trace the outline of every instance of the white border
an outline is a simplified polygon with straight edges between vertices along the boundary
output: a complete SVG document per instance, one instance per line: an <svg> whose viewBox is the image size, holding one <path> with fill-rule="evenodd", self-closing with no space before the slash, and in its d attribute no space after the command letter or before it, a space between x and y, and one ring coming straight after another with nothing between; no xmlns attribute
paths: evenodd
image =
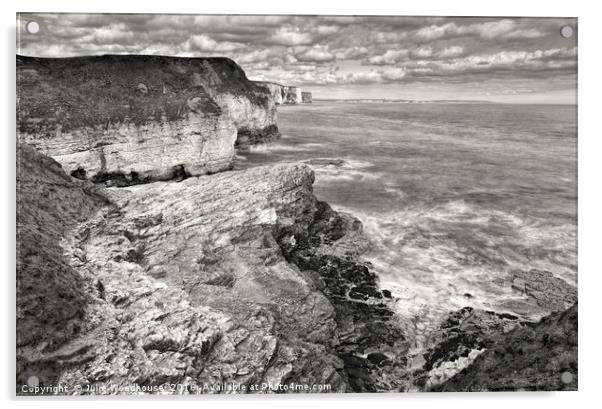
<svg viewBox="0 0 602 409"><path fill-rule="evenodd" d="M170 397L154 399L131 397L125 400L108 398L94 401L60 401L51 398L43 401L44 407L104 407L108 404L122 406L140 403L149 408L181 405L258 408L274 406L291 408L340 404L346 407L363 407L376 404L379 409L387 407L432 407L458 408L477 407L486 409L531 406L558 408L585 406L596 400L600 369L600 311L601 271L596 255L601 251L599 238L602 228L599 215L602 208L600 180L602 157L600 123L600 108L602 96L599 77L602 73L600 57L600 39L601 15L592 1L528 2L524 0L474 1L454 0L397 2L380 0L328 2L324 0L283 1L231 0L221 2L174 0L159 2L125 2L121 0L104 0L100 3L69 0L21 0L18 5L7 1L2 2L3 57L0 66L4 83L1 109L3 134L0 138L2 157L3 212L1 258L4 263L4 333L1 338L3 357L0 386L2 398L10 400L9 405L27 406L40 405L40 401L15 401L14 396L14 270L15 160L14 156L15 112L15 15L16 11L80 12L195 13L234 14L376 14L484 16L550 16L579 18L579 300L580 319L579 334L579 393L419 394L353 395L319 396L272 396L226 397L176 400Z"/></svg>

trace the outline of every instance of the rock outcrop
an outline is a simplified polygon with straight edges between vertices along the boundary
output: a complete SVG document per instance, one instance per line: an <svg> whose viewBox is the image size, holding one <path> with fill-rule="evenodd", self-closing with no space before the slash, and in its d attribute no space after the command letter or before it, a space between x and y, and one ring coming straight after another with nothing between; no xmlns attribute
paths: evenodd
<svg viewBox="0 0 602 409"><path fill-rule="evenodd" d="M17 382L22 386L31 375L39 378L42 386L63 385L69 393L127 393L132 388L169 393L199 393L222 392L229 387L238 392L253 392L254 385L316 386L312 392L327 391L377 390L385 381L377 377L383 367L395 365L391 360L403 339L386 304L390 294L377 289L375 276L364 266L353 263L353 255L361 251L361 229L358 220L334 212L312 195L313 172L306 165L281 165L186 179L179 183L167 182L108 189L69 177L55 161L27 146L18 146L18 213ZM169 384L184 385L182 390L169 390ZM277 391L299 392L307 389L281 389Z"/></svg>
<svg viewBox="0 0 602 409"><path fill-rule="evenodd" d="M122 185L141 183L153 180L166 180L217 172L231 168L235 157L234 143L241 145L263 142L278 136L275 103L266 89L247 79L243 71L231 60L224 58L188 58L108 55L104 56L57 59L17 57L17 124L20 141L31 145L60 162L68 173L78 177Z"/></svg>
<svg viewBox="0 0 602 409"><path fill-rule="evenodd" d="M537 322L518 326L510 332L497 332L488 335L488 348L476 357L473 363L448 380L432 389L436 391L504 391L527 390L577 390L578 380L578 367L577 358L578 338L577 334L578 324L577 303L567 310L553 313Z"/></svg>
<svg viewBox="0 0 602 409"><path fill-rule="evenodd" d="M287 86L275 83L258 81L256 83L269 91L276 105L294 105L304 103L312 103L312 97L311 92L303 92L300 87L292 86Z"/></svg>
<svg viewBox="0 0 602 409"><path fill-rule="evenodd" d="M450 313L437 330L429 336L429 347L422 356L423 363L410 375L417 390L450 391L495 390L560 390L576 388L577 361L577 289L548 271L531 270L527 271L514 271L507 284L526 299L509 303L519 315L481 310L468 307ZM534 321L526 317L544 317Z"/></svg>
<svg viewBox="0 0 602 409"><path fill-rule="evenodd" d="M283 86L284 92L283 103L286 104L299 104L303 102L302 99L302 92L300 88L299 87L291 86L285 86L284 88Z"/></svg>

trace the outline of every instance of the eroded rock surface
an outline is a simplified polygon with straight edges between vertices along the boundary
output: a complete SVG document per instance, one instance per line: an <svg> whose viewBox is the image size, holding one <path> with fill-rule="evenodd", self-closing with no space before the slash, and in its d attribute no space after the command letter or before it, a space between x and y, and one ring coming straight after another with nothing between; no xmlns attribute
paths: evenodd
<svg viewBox="0 0 602 409"><path fill-rule="evenodd" d="M312 195L313 172L306 165L282 165L169 182L106 189L68 177L56 162L27 147L19 147L19 181L20 215L18 221L18 286L18 386L35 374L43 385L90 386L92 393L121 393L133 385L152 387L171 384L185 385L184 389L167 393L220 393L219 385L287 384L328 385L327 391L378 390L378 370L391 362L394 340L399 334L385 303L389 295L377 288L374 275L365 267L354 263L351 257L361 251L359 221L336 213ZM300 246L292 244L291 232L299 233ZM43 202L34 198L45 192L53 195ZM303 256L309 264L299 268ZM293 256L298 264L287 261Z"/></svg>
<svg viewBox="0 0 602 409"><path fill-rule="evenodd" d="M577 302L577 288L561 279L554 276L552 272L533 269L526 271L513 271L511 278L511 288L521 295L526 299L524 302L526 309L539 310L545 315L555 311L564 311Z"/></svg>

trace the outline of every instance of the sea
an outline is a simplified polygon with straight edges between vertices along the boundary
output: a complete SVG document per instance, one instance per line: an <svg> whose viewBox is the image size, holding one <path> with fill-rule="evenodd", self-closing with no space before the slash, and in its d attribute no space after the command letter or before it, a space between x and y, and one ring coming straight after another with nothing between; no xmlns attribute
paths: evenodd
<svg viewBox="0 0 602 409"><path fill-rule="evenodd" d="M278 107L278 125L283 137L274 143L256 146L238 156L237 167L242 168L282 162L305 162L315 170L314 194L337 210L349 213L361 220L372 248L362 257L378 275L381 287L391 290L396 299L395 308L401 317L415 323L415 345L418 349L449 312L466 306L516 314L531 319L539 318L540 311L525 309L524 295L512 289L509 280L513 271L546 270L573 285L577 285L577 136L576 107L561 105L521 105L486 103L362 103L316 101L311 104Z"/></svg>

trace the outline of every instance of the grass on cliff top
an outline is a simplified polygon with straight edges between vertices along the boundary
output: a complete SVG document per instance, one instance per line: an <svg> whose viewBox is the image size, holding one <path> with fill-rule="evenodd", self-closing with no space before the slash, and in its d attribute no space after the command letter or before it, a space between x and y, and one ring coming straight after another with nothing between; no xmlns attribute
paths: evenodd
<svg viewBox="0 0 602 409"><path fill-rule="evenodd" d="M248 80L243 70L231 60L226 58L183 58L150 56L109 55L103 56L52 59L17 56L17 124L19 131L49 137L54 136L58 125L64 131L80 128L105 129L114 124L129 123L140 125L153 121L172 121L184 118L189 109L188 100L198 97L196 109L207 115L218 115L222 111L209 94L227 92L244 95L257 104L267 104L268 93L265 89Z"/></svg>

